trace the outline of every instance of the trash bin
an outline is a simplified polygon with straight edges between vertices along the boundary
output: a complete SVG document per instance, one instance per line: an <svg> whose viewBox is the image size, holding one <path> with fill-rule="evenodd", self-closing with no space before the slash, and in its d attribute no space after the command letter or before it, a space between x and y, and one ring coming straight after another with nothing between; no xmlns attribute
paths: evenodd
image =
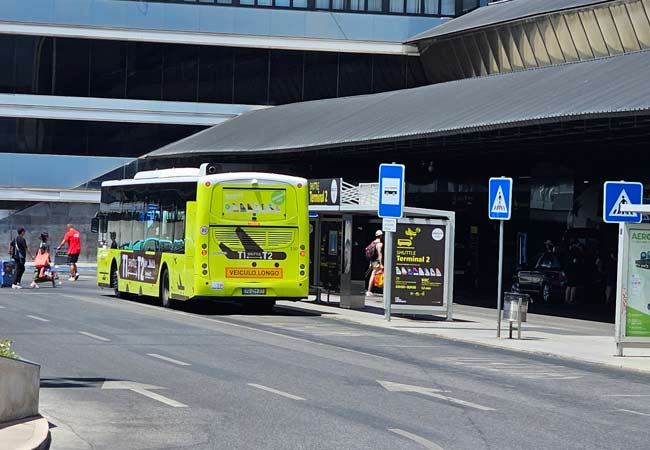
<svg viewBox="0 0 650 450"><path fill-rule="evenodd" d="M527 313L530 300L530 296L526 294L510 292L506 292L504 295L503 319L509 321L509 337L512 338L512 331L513 323L517 322L518 339L521 338L521 322L527 322Z"/></svg>
<svg viewBox="0 0 650 450"><path fill-rule="evenodd" d="M2 270L1 287L11 287L14 281L15 277L15 264L13 260L1 260L2 266Z"/></svg>

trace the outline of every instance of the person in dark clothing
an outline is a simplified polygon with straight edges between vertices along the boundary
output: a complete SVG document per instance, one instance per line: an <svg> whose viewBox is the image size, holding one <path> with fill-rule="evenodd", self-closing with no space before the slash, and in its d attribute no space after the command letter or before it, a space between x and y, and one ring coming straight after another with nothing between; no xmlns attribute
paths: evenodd
<svg viewBox="0 0 650 450"><path fill-rule="evenodd" d="M32 255L28 248L27 243L24 237L26 229L22 228L17 229L18 235L11 243L12 248L10 252L16 264L16 275L12 289L22 289L21 282L23 274L25 270L25 264L27 255L33 259Z"/></svg>

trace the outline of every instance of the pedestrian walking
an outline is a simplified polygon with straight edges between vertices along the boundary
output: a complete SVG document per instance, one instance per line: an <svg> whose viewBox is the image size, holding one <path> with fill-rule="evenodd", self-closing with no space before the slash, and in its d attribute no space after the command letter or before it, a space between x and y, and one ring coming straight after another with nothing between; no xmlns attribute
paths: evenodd
<svg viewBox="0 0 650 450"><path fill-rule="evenodd" d="M31 252L29 251L27 243L24 237L26 231L22 227L17 230L18 235L10 242L10 256L14 259L16 266L16 274L14 282L12 285L12 289L22 289L21 283L22 277L25 271L25 264L27 256L33 259Z"/></svg>
<svg viewBox="0 0 650 450"><path fill-rule="evenodd" d="M375 279L379 274L383 273L383 244L382 240L383 234L382 230L377 230L375 233L375 239L365 248L366 258L369 262L369 266L370 276L366 296L373 296L372 289L374 285Z"/></svg>
<svg viewBox="0 0 650 450"><path fill-rule="evenodd" d="M67 225L68 230L58 248L64 247L62 246L67 243L68 247L68 258L67 262L70 268L70 274L69 281L75 281L79 279L79 274L77 268L77 264L81 248L80 233L74 228L72 224Z"/></svg>

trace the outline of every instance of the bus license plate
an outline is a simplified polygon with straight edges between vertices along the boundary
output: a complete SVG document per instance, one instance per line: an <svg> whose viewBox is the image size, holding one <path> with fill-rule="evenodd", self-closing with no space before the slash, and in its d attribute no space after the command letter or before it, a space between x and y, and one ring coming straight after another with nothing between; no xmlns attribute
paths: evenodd
<svg viewBox="0 0 650 450"><path fill-rule="evenodd" d="M245 295L266 295L266 288L242 288L242 294Z"/></svg>

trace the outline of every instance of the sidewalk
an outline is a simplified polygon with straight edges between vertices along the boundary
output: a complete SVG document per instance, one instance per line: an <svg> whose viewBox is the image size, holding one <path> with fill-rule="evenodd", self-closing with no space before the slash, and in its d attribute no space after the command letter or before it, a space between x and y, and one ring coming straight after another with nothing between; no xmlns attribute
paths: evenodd
<svg viewBox="0 0 650 450"><path fill-rule="evenodd" d="M369 326L398 330L505 349L553 356L571 360L650 373L650 349L625 349L625 357L615 357L614 324L534 314L528 314L528 322L522 325L522 340L508 339L508 321L502 321L501 339L496 337L496 309L453 304L453 321L446 321L444 316L409 316L403 315L393 316L389 323L384 318L383 298L379 296L365 297L365 310L351 310L340 308L338 295L330 294L330 305L325 304L326 297L323 293L321 303L315 303L315 296L310 296L308 301L298 303L280 302L281 305L297 307L316 312L326 313L329 318L349 321ZM516 339L516 330L513 335Z"/></svg>
<svg viewBox="0 0 650 450"><path fill-rule="evenodd" d="M48 449L50 444L49 427L49 422L44 418L38 417L13 422L0 424L0 450L44 450Z"/></svg>

